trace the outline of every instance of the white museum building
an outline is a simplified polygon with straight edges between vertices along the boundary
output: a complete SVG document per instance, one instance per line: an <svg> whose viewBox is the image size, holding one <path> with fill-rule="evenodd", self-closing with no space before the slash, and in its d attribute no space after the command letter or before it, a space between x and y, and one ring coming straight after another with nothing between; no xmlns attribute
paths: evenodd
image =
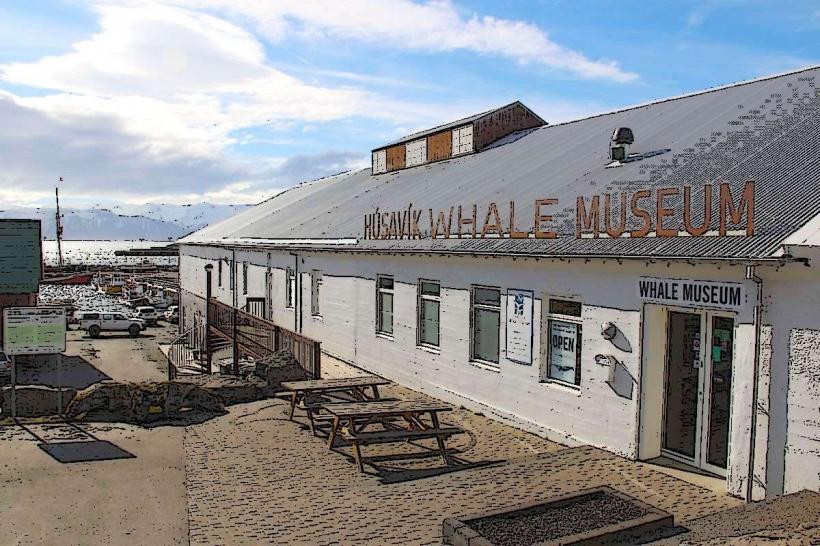
<svg viewBox="0 0 820 546"><path fill-rule="evenodd" d="M519 102L418 133L372 151L372 167L305 183L180 240L181 329L202 321L207 265L212 265L212 297L318 341L324 353L412 388L568 444L587 443L631 459L648 460L662 456L724 478L729 494L754 500L820 485L820 68L812 68L628 108L567 123L549 124Z"/></svg>

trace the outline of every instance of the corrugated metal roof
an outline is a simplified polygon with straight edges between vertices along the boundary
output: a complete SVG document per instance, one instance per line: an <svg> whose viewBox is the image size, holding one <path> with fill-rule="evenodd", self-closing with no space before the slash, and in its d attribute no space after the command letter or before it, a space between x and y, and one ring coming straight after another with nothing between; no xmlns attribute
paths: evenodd
<svg viewBox="0 0 820 546"><path fill-rule="evenodd" d="M363 238L365 213L406 210L409 205L423 210L422 224L429 224L428 208L436 212L446 207L477 204L480 228L489 203L496 202L504 218L510 200L516 201L516 218L532 219L535 198L558 198L559 206L553 209L557 239L495 239L360 241L358 248L452 251L487 250L500 253L537 253L547 255L571 255L731 257L770 257L784 239L820 212L820 66L797 72L690 95L512 135L483 152L372 177L369 170L348 173L299 186L230 219L190 235L182 242L206 242L229 238ZM756 180L755 236L593 239L575 239L575 205L577 196L660 188L693 186L693 210L702 210L701 189L704 183L728 182L736 196L746 180ZM607 170L609 138L616 127L632 127L636 140L630 151L639 153L669 148L667 153ZM682 196L666 200L670 207L681 207ZM718 218L718 200L713 198L712 216Z"/></svg>
<svg viewBox="0 0 820 546"><path fill-rule="evenodd" d="M373 149L373 152L400 144L405 143L443 131L470 124L487 115L515 104L519 104L546 125L546 121L519 101L514 102L444 124L428 129L416 132L384 145Z"/></svg>

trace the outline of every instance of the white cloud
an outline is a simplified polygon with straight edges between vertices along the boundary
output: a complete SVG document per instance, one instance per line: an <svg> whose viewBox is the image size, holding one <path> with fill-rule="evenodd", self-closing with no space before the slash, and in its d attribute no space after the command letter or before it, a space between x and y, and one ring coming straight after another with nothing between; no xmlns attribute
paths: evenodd
<svg viewBox="0 0 820 546"><path fill-rule="evenodd" d="M425 2L406 0L280 0L274 2L261 2L257 0L175 0L182 4L218 9L252 19L269 39L275 41L295 33L305 36L350 39L385 47L436 52L462 50L508 58L521 63L530 63L567 71L581 77L606 79L619 82L636 80L637 74L624 70L614 61L592 60L582 53L555 43L544 30L529 22L476 15L464 16L454 4L446 0L432 0Z"/></svg>
<svg viewBox="0 0 820 546"><path fill-rule="evenodd" d="M360 87L310 84L269 65L262 42L243 25L274 38L290 35L319 35L334 40L359 40L387 46L435 51L467 50L565 69L586 77L600 77L623 81L633 77L613 64L593 62L582 55L554 44L543 31L525 22L463 16L448 2L415 3L402 0L339 2L275 2L208 3L211 12L193 9L195 0L181 0L174 5L134 3L94 4L99 23L96 31L61 54L0 65L0 81L40 89L43 93L22 96L0 91L0 188L0 203L28 204L46 199L57 176L66 176L76 200L167 201L203 200L254 202L276 188L361 165L367 150L355 153L330 152L321 156L246 160L235 155L234 148L266 139L243 130L261 126L274 130L309 130L329 121L378 119L393 127L423 128L491 107L481 97L459 98L457 105L420 103L404 97L395 100ZM361 85L397 87L398 81L341 71L317 73ZM558 112L572 108L558 104Z"/></svg>
<svg viewBox="0 0 820 546"><path fill-rule="evenodd" d="M153 152L204 155L215 153L233 143L228 133L243 127L267 124L273 126L295 120L326 121L354 115L363 111L370 95L364 91L347 88L336 89L307 85L265 64L263 48L254 37L239 27L211 16L177 8L153 5L149 6L100 6L100 30L88 39L75 44L70 52L28 63L14 63L0 66L0 78L8 82L56 91L49 95L18 99L19 103L39 110L57 118L74 122L92 116L113 116L120 120L124 132L141 137Z"/></svg>

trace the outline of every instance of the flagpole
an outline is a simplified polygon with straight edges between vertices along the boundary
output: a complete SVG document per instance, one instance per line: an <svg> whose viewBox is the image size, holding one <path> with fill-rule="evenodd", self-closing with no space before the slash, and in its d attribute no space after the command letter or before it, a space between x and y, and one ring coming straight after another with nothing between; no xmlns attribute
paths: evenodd
<svg viewBox="0 0 820 546"><path fill-rule="evenodd" d="M63 181L63 177L59 177L58 185L55 187L56 205L56 236L58 251L58 261L60 270L62 270L64 265L62 247L62 236L63 230L60 211L59 200L59 182Z"/></svg>

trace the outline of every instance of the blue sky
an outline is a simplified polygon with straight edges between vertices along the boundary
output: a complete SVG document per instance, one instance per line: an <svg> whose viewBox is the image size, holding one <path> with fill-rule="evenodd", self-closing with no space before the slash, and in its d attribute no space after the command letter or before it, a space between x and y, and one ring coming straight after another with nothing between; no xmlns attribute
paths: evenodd
<svg viewBox="0 0 820 546"><path fill-rule="evenodd" d="M72 205L162 202L255 202L300 181L368 164L369 150L401 135L519 99L552 123L607 110L820 63L820 5L815 1L731 1L586 2L565 0L520 1L304 0L181 0L145 2L125 1L5 1L0 10L0 207L49 203L54 180L63 175L67 198Z"/></svg>

